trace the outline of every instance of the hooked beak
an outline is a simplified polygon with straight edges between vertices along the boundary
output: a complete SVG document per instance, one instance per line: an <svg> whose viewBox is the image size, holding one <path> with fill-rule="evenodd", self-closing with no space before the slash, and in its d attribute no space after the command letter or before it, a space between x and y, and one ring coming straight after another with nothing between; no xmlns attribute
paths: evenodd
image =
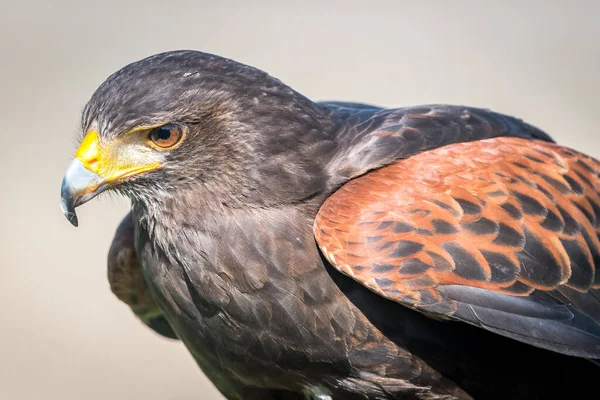
<svg viewBox="0 0 600 400"><path fill-rule="evenodd" d="M87 169L78 158L74 158L67 168L62 181L61 190L61 210L70 223L77 228L78 221L75 208L89 201L105 190L107 186L105 180L97 174Z"/></svg>
<svg viewBox="0 0 600 400"><path fill-rule="evenodd" d="M111 143L101 143L97 131L91 130L86 135L82 141L74 159L70 163L63 177L61 189L61 210L72 225L79 226L75 208L89 201L105 190L121 182L126 178L157 168L161 164L156 161L148 161L133 160L119 152L118 148L124 144L118 141Z"/></svg>

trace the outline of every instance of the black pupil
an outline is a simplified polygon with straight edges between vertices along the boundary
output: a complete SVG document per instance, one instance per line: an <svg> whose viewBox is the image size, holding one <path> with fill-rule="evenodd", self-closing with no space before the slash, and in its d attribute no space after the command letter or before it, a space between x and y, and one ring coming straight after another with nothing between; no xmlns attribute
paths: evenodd
<svg viewBox="0 0 600 400"><path fill-rule="evenodd" d="M171 131L172 128L170 127L161 127L160 129L159 127L157 134L157 138L160 140L166 140L170 138L172 134Z"/></svg>

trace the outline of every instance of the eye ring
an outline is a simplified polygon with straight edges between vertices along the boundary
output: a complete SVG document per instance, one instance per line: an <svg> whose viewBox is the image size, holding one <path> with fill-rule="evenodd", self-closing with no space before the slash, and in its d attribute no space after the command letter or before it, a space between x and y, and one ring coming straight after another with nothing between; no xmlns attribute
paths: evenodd
<svg viewBox="0 0 600 400"><path fill-rule="evenodd" d="M148 141L152 146L162 150L171 149L181 142L186 132L186 126L173 123L169 123L162 126L151 129L148 135Z"/></svg>

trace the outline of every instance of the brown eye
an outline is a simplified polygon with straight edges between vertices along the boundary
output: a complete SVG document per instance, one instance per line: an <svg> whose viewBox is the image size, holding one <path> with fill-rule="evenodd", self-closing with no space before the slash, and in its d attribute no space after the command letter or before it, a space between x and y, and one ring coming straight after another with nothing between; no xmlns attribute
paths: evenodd
<svg viewBox="0 0 600 400"><path fill-rule="evenodd" d="M152 129L149 135L149 138L153 144L161 148L170 148L174 146L179 143L182 138L184 134L184 129L182 126L175 124L166 124L166 125Z"/></svg>

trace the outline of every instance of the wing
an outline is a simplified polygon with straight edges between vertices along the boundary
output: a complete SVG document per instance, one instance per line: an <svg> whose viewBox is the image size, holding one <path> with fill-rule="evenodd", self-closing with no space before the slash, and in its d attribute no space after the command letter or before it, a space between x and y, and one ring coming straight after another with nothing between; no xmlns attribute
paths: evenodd
<svg viewBox="0 0 600 400"><path fill-rule="evenodd" d="M314 230L319 247L334 267L384 297L412 308L435 318L460 320L533 345L566 354L595 358L600 356L600 212L600 163L593 158L549 142L519 138L500 137L492 139L454 144L419 154L362 176L344 185L323 204L317 215Z"/></svg>
<svg viewBox="0 0 600 400"><path fill-rule="evenodd" d="M138 318L145 324L156 332L165 337L174 339L178 338L156 303L143 277L134 246L134 228L131 211L124 218L118 227L108 255L107 270L108 279L111 290L120 300L127 304Z"/></svg>
<svg viewBox="0 0 600 400"><path fill-rule="evenodd" d="M503 136L536 139L553 142L552 138L541 130L519 119L489 110L471 107L438 104L390 109L384 109L364 104L336 102L319 103L334 121L338 121L333 140L337 142L335 148L339 149L328 162L328 172L336 184L355 178L367 172L426 151L431 150L454 143L468 142Z"/></svg>

